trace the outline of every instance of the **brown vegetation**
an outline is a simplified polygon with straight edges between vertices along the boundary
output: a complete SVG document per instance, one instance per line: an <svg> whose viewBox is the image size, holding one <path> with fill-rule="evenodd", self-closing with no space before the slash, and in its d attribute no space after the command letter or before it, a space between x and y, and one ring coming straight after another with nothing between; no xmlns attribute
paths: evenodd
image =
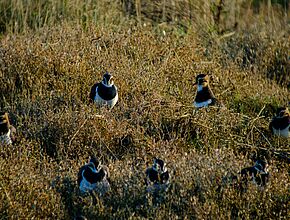
<svg viewBox="0 0 290 220"><path fill-rule="evenodd" d="M37 1L47 5L46 20L34 8L46 9L39 5L20 5L21 1L11 1L5 13L0 8L2 34L0 44L0 110L9 112L12 124L18 129L17 142L12 146L0 146L0 219L72 219L81 213L89 219L139 219L143 218L170 219L176 218L185 219L287 219L289 212L289 140L270 136L268 124L277 107L288 104L290 99L289 90L289 36L288 11L278 6L261 6L258 14L241 0L235 6L228 1L223 1L225 11L221 11L218 20L213 20L214 16L210 1L187 1L194 18L187 15L178 16L180 10L171 9L173 1L166 7L166 14L174 14L175 20L155 20L142 14L127 16L121 1L106 1L61 1L64 5L53 8L53 1ZM95 154L109 167L112 181L112 191L94 205L89 197L80 197L76 183L78 169L86 162L91 154ZM172 177L171 187L162 204L154 205L151 198L146 198L143 180L146 164L154 155L164 159ZM252 184L246 193L241 194L224 181L232 174L237 174L241 168L252 165L252 160L259 157L269 161L271 175L269 184L263 191ZM104 108L99 109L89 103L88 96L91 86L100 79L105 71L112 72L119 92L119 103L110 111ZM195 110L192 104L195 92L193 85L195 76L202 72L210 74L212 90L224 107ZM147 9L141 3L141 12ZM65 14L59 19L59 11ZM9 1L0 1L2 6Z"/></svg>

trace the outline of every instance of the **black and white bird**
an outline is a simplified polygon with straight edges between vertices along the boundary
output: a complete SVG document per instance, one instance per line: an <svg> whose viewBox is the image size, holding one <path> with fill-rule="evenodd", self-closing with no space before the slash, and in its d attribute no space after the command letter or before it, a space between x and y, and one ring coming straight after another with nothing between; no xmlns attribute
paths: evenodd
<svg viewBox="0 0 290 220"><path fill-rule="evenodd" d="M289 109L286 107L280 107L279 109L278 107L276 114L272 119L272 120L269 125L269 128L274 135L283 136L281 137L289 138L290 136L290 116Z"/></svg>
<svg viewBox="0 0 290 220"><path fill-rule="evenodd" d="M15 135L16 131L15 127L10 124L9 117L7 112L1 112L0 115L0 144L3 145L11 145L15 140Z"/></svg>
<svg viewBox="0 0 290 220"><path fill-rule="evenodd" d="M248 183L248 182L252 182L256 184L258 186L262 186L260 187L266 186L267 183L269 178L269 173L267 168L268 166L267 162L262 160L256 160L256 161L254 165L255 166L243 168L240 173L241 177L241 181L240 181L242 189L247 187Z"/></svg>
<svg viewBox="0 0 290 220"><path fill-rule="evenodd" d="M77 181L81 192L84 193L89 193L93 191L97 192L100 196L102 196L107 192L110 190L109 176L109 172L107 167L101 165L101 163L95 158L97 157L92 157L89 163L81 167L78 173L78 179Z"/></svg>
<svg viewBox="0 0 290 220"><path fill-rule="evenodd" d="M145 181L145 183L147 187L147 192L154 193L156 193L160 191L167 191L168 187L169 187L170 179L169 173L166 167L166 163L162 160L158 158L154 157L153 159L153 163L152 167L148 167L145 172L146 176Z"/></svg>
<svg viewBox="0 0 290 220"><path fill-rule="evenodd" d="M200 74L196 76L196 81L194 85L197 85L197 90L194 102L194 106L197 108L207 107L211 105L215 105L216 103L216 99L209 85L209 76L205 74Z"/></svg>
<svg viewBox="0 0 290 220"><path fill-rule="evenodd" d="M90 100L95 103L99 106L107 105L109 108L113 108L116 104L118 100L118 93L117 88L114 84L113 77L110 73L106 72L103 76L103 80L94 84L91 89L90 96Z"/></svg>

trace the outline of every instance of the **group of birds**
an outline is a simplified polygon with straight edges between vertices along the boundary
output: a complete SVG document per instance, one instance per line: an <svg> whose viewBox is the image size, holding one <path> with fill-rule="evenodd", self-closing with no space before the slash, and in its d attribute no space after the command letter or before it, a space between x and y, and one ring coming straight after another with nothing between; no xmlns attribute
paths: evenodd
<svg viewBox="0 0 290 220"><path fill-rule="evenodd" d="M118 92L117 88L114 84L113 77L110 73L106 72L103 76L103 80L94 84L91 89L90 94L90 101L99 106L107 105L110 109L115 106L118 100ZM218 104L218 102L213 93L210 87L209 83L210 79L208 74L200 74L196 76L196 82L193 84L197 86L197 91L195 97L193 105L197 108L201 108L210 106ZM290 137L290 113L288 107L281 107L277 109L276 115L273 118L269 125L269 128L274 135L282 136L288 138Z"/></svg>
<svg viewBox="0 0 290 220"><path fill-rule="evenodd" d="M162 159L154 157L152 167L148 166L145 172L145 182L147 192L155 194L161 191L167 191L170 181L169 182L170 177L165 163ZM91 101L100 106L106 105L110 108L114 107L118 100L118 94L117 87L114 85L111 74L105 73L102 81L95 84L94 85L91 90L90 97ZM197 86L197 90L193 105L197 108L202 108L217 104L218 102L211 89L209 83L209 75L205 74L200 74L196 76L196 82L193 84ZM240 188L247 184L250 180L260 186L265 186L268 180L269 176L267 169L267 162L260 160L256 160L253 166L244 168L240 172L241 177ZM282 107L278 109L276 114L270 123L269 127L273 134L289 138L290 116L288 108ZM108 172L100 182L99 180L99 187L95 186L95 190L102 194L104 188L109 189L109 187L103 187L102 184L108 186L107 176ZM85 189L83 184L80 182L79 184L81 191L85 192L94 187L90 186ZM93 169L89 166L92 162L82 167L81 170L86 169ZM90 177L82 176L82 182L86 180ZM102 167L97 172L103 173ZM91 182L92 184L96 184L95 182Z"/></svg>
<svg viewBox="0 0 290 220"><path fill-rule="evenodd" d="M107 192L110 190L110 183L111 183L109 171L107 166L102 165L98 159L94 156L92 156L89 162L83 166L79 169L77 182L81 193L84 194L91 193L92 191L96 192L99 196L103 196ZM146 177L144 179L146 187L147 192L155 195L162 191L166 192L168 189L170 181L170 176L165 163L162 159L155 157L153 159L153 164L151 167L147 163L147 168L145 172Z"/></svg>
<svg viewBox="0 0 290 220"><path fill-rule="evenodd" d="M108 168L102 165L96 157L92 157L88 163L81 167L78 173L78 185L82 193L85 193L95 191L101 196L110 190L110 181ZM111 109L115 106L118 101L118 92L117 88L114 84L113 77L110 73L106 72L103 76L102 81L94 84L91 89L89 97L92 102L99 106L107 106ZM145 172L145 182L147 192L155 194L160 191L167 191L170 181L170 176L165 163L162 159L154 157L153 160L153 165L148 167ZM197 86L197 90L193 105L197 108L207 107L218 103L209 85L209 75L205 74L200 74L196 76L195 86ZM267 163L262 160L257 160L253 166L242 169L240 173L241 175L241 183L246 183L250 180L260 186L265 186L269 176L267 169ZM276 115L273 118L269 125L269 127L273 134L287 138L290 138L290 114L287 107L282 107L277 109ZM16 129L10 124L8 114L4 112L0 114L0 143L3 145L10 145L15 139L15 135Z"/></svg>

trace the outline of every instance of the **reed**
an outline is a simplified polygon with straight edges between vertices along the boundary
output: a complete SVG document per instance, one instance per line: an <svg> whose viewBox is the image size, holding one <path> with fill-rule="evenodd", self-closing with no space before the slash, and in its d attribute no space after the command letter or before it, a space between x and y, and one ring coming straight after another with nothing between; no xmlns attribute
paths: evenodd
<svg viewBox="0 0 290 220"><path fill-rule="evenodd" d="M260 4L258 12L246 1L224 1L219 19L214 21L216 9L211 1L165 1L92 1L69 0L65 1L0 1L0 21L2 34L0 38L0 111L7 111L18 133L17 140L14 146L0 146L0 219L72 219L81 214L89 219L227 219L287 219L289 198L289 140L273 137L267 128L276 107L289 103L289 65L288 58L289 44L286 39L289 35L285 18L289 14L280 5ZM79 195L76 183L78 169L86 162L91 154L95 154L111 171L112 191L96 202L90 197L83 197ZM143 178L147 162L151 162L153 156L164 158L172 178L171 187L161 204L155 204L152 198L146 196ZM231 174L237 174L243 167L250 166L256 157L268 159L271 176L269 184L263 191L250 184L247 193L239 193L229 182ZM111 111L93 106L88 99L90 88L95 82L100 80L105 71L112 72L119 92L119 102ZM210 74L212 90L224 107L196 110L192 106L195 91L193 84L196 75L202 72Z"/></svg>

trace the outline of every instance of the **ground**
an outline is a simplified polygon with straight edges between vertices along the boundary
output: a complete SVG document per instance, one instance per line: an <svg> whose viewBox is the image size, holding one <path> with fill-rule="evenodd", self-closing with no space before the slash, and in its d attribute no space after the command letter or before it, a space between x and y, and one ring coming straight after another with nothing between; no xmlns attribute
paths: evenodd
<svg viewBox="0 0 290 220"><path fill-rule="evenodd" d="M210 0L203 5L198 0L195 7L189 8L195 17L173 11L171 3L166 6L166 16L152 18L152 7L141 5L141 13L121 7L118 3L109 6L105 1L89 2L78 8L73 5L82 3L71 1L51 9L47 4L41 12L46 12L47 20L37 20L38 11L28 4L26 17L21 14L21 6L12 1L14 13L2 13L2 22L6 21L0 40L0 69L1 111L8 111L11 122L17 129L17 142L12 146L1 146L0 169L0 219L72 219L80 214L90 219L284 219L289 215L289 140L271 136L268 125L278 106L287 106L290 99L289 86L289 17L288 9L280 10L278 5L261 6L259 12L242 4L234 6L226 1L219 20L217 7L211 10ZM111 192L94 202L90 196L84 197L79 195L76 183L78 169L87 162L93 153L109 167L112 183ZM144 182L146 163L151 163L154 155L165 160L171 176L171 186L161 203L157 204L145 194ZM242 168L253 165L253 161L259 157L269 162L270 182L263 190L251 184L246 193L241 193L228 181L232 175L237 175ZM119 101L113 109L99 108L90 103L88 98L91 86L101 79L106 70L111 72L119 92ZM210 85L221 105L199 110L193 107L195 75L206 73L210 75ZM241 7L237 26L232 14ZM58 19L53 16L61 12L69 19ZM7 1L0 1L3 9ZM76 13L69 14L68 7ZM95 21L92 12L97 16Z"/></svg>

